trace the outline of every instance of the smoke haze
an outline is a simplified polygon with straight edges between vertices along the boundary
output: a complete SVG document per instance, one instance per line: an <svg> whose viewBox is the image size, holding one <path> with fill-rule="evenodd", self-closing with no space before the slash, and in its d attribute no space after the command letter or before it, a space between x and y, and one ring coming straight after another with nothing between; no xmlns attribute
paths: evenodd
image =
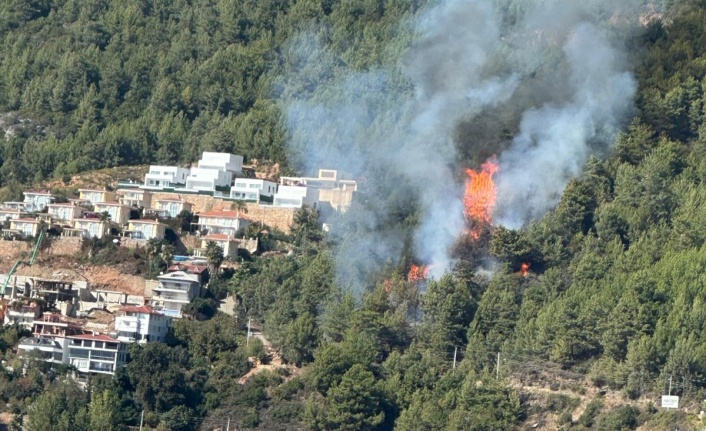
<svg viewBox="0 0 706 431"><path fill-rule="evenodd" d="M520 4L511 20L501 11L509 9L490 0L448 0L439 2L399 26L400 41L412 34L412 42L393 66L360 72L347 67L325 48L320 31L299 36L287 48L288 69L277 86L288 124L290 160L295 167L312 174L320 168L336 169L365 180L360 186L362 201L334 223L332 234L339 244L338 263L339 283L356 287L385 264L395 264L410 237L398 216L402 208L416 205L420 218L412 235L415 256L432 266L430 275L438 277L453 266L449 254L454 241L465 229L462 203L463 183L458 148L475 145L472 134L459 142L455 132L459 123L475 117L485 110L515 103L525 105L517 134L505 151L499 148L500 171L497 175L499 203L497 221L514 227L541 215L554 204L567 182L580 171L594 149L608 144L629 109L635 85L630 75L622 70L619 53L604 34L601 17L611 17L618 7L613 3L586 2L578 6L569 1ZM515 99L519 86L531 86L536 74L552 80L552 91L531 102Z"/></svg>

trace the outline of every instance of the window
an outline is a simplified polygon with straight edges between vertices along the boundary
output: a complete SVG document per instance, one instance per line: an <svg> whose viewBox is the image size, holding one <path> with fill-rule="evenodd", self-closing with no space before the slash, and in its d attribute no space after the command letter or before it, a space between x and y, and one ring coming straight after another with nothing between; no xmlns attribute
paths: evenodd
<svg viewBox="0 0 706 431"><path fill-rule="evenodd" d="M115 360L116 354L115 352L91 351L91 359L110 360Z"/></svg>
<svg viewBox="0 0 706 431"><path fill-rule="evenodd" d="M260 187L259 184L251 184L250 183L249 188L254 189L258 189Z"/></svg>
<svg viewBox="0 0 706 431"><path fill-rule="evenodd" d="M102 348L104 347L104 343L100 341L96 341L94 344L94 347L97 348Z"/></svg>
<svg viewBox="0 0 706 431"><path fill-rule="evenodd" d="M257 194L251 193L249 193L247 197L249 199L256 200L257 198Z"/></svg>
<svg viewBox="0 0 706 431"><path fill-rule="evenodd" d="M89 232L92 237L97 237L99 229L98 224L94 223L91 223L89 227Z"/></svg>
<svg viewBox="0 0 706 431"><path fill-rule="evenodd" d="M236 182L235 187L238 188L246 188L246 183L242 183L242 182L240 183Z"/></svg>
<svg viewBox="0 0 706 431"><path fill-rule="evenodd" d="M82 358L87 359L89 356L89 351L84 349L75 349L71 348L69 354L70 352L70 357L75 358Z"/></svg>

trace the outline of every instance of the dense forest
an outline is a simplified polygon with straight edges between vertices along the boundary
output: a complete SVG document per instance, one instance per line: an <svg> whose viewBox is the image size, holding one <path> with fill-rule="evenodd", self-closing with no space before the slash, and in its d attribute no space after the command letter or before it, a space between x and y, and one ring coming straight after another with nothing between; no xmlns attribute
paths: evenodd
<svg viewBox="0 0 706 431"><path fill-rule="evenodd" d="M706 396L706 178L706 3L697 0L664 2L665 11L629 40L631 65L638 83L635 117L604 159L590 158L581 176L571 181L555 209L519 230L489 227L473 244L458 244L457 262L452 272L436 280L408 279L411 251L366 282L365 291L351 291L337 283L335 258L341 237L329 237L319 228L314 211L304 210L297 215L292 234L260 233L262 241L290 243L294 252L274 257L251 256L236 270L211 279L212 296L230 292L238 297L237 319L215 312L209 320L179 320L168 342L134 346L130 362L111 379L97 378L84 392L42 361L30 361L23 373L10 349L21 335L15 328L2 328L0 351L13 367L0 372L0 397L15 416L29 415L28 430L121 430L139 424L143 411L145 426L174 431L231 427L270 430L512 430L537 413L516 383L520 375L585 376L590 387L621 394L619 405L609 405L597 396L579 417L571 418L572 403L590 388L575 387L576 399L559 394L539 409L558 414L563 429L626 430L642 425L649 429L699 429L704 426L681 413L661 411L652 404L668 388L697 412ZM423 0L8 0L0 3L0 121L7 132L2 140L0 182L11 189L49 178L117 165L189 162L205 149L234 152L247 157L287 164L286 133L273 88L289 64L282 47L301 31L319 25L332 52L349 67L362 70L392 60L387 42L394 39L403 50L397 23L424 7ZM253 319L297 372L263 372L241 384L236 383L251 367L248 357L264 357L262 343L246 339L246 319ZM390 223L415 224L414 214L402 214Z"/></svg>

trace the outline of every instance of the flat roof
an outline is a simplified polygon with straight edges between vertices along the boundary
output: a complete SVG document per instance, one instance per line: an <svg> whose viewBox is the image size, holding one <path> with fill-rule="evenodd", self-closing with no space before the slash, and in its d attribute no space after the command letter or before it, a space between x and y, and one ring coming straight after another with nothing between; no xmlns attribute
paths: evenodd
<svg viewBox="0 0 706 431"><path fill-rule="evenodd" d="M102 341L118 343L120 341L116 339L104 334L93 335L91 334L84 334L80 335L67 336L66 338L73 339L93 340L98 341Z"/></svg>

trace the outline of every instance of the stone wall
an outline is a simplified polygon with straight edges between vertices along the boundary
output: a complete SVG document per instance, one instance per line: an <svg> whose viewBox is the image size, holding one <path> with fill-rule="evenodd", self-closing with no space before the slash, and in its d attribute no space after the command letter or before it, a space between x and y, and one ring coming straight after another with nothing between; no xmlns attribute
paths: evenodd
<svg viewBox="0 0 706 431"><path fill-rule="evenodd" d="M283 231L289 233L296 209L290 208L283 208L261 205L254 203L246 203L247 211L243 216L252 220ZM192 212L197 213L212 210L230 210L233 202L206 195L172 193L166 192L154 192L152 199L153 202L160 199L169 199L180 198L193 205Z"/></svg>

